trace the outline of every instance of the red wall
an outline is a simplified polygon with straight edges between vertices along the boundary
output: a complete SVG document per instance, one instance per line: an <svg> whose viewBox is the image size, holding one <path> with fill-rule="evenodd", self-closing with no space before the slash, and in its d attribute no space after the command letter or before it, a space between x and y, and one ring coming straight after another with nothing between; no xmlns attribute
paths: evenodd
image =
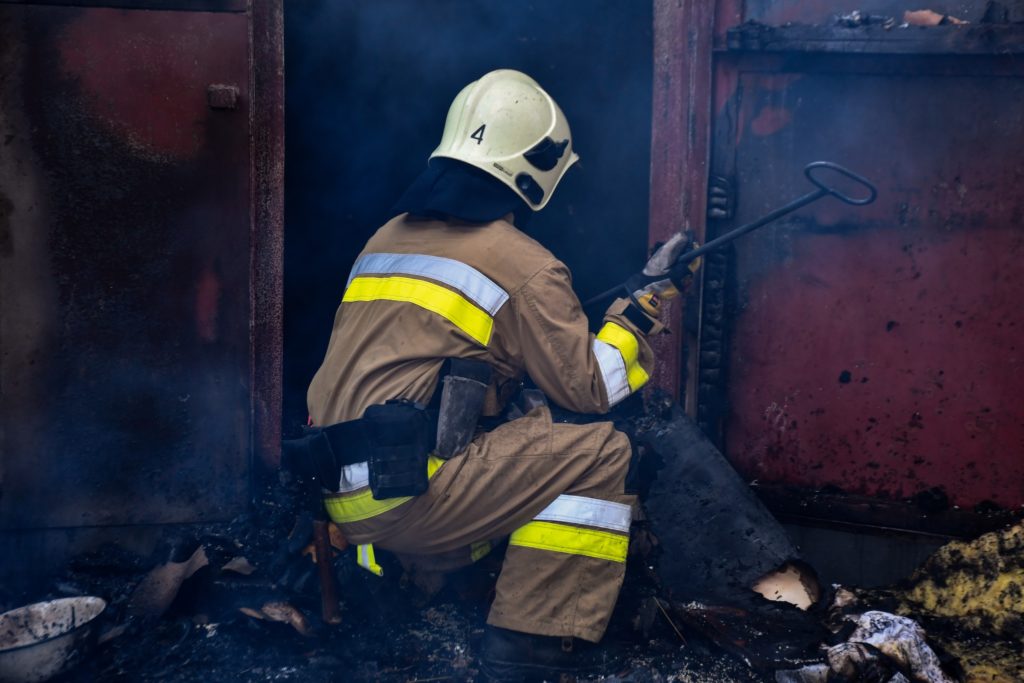
<svg viewBox="0 0 1024 683"><path fill-rule="evenodd" d="M728 379L725 439L728 456L749 479L810 489L832 488L891 500L940 486L955 504L968 507L987 500L1012 509L1024 505L1024 306L1024 193L1024 83L993 59L863 59L845 56L827 63L802 55L776 60L746 57L725 70L716 121L714 172L732 177L737 191L737 217L718 232L751 219L811 189L800 173L804 164L821 159L842 163L876 181L880 194L874 206L855 209L828 198L738 242L730 275Z"/></svg>

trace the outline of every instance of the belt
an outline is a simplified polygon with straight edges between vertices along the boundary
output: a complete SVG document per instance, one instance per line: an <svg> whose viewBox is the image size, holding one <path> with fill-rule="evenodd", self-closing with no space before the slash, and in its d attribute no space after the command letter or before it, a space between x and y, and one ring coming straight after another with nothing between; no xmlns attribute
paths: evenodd
<svg viewBox="0 0 1024 683"><path fill-rule="evenodd" d="M304 434L301 438L284 440L282 444L282 467L305 477L315 477L322 487L336 492L342 468L368 462L372 446L370 435L364 417L320 428L314 427L304 427ZM427 408L426 412L431 422L436 427L439 412L436 408Z"/></svg>

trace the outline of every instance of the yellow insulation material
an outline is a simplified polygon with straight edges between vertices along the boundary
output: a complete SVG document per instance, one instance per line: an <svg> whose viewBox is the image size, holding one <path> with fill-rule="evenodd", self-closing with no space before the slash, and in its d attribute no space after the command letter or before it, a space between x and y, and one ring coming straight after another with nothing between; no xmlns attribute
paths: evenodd
<svg viewBox="0 0 1024 683"><path fill-rule="evenodd" d="M973 639L946 638L936 638L948 652L957 658L965 673L965 683L1019 683L1024 680L1024 661L1018 647L1014 643Z"/></svg>
<svg viewBox="0 0 1024 683"><path fill-rule="evenodd" d="M1008 529L986 534L971 542L951 542L936 552L911 578L911 588L905 592L904 599L913 607L937 616L955 618L970 629L1024 641L1024 525L1019 524Z"/></svg>
<svg viewBox="0 0 1024 683"><path fill-rule="evenodd" d="M1003 530L986 534L970 542L954 541L940 548L911 577L906 586L893 590L858 590L858 598L866 603L896 601L895 613L913 618L926 626L930 639L956 657L963 670L965 683L1019 683L1024 681L1024 523Z"/></svg>

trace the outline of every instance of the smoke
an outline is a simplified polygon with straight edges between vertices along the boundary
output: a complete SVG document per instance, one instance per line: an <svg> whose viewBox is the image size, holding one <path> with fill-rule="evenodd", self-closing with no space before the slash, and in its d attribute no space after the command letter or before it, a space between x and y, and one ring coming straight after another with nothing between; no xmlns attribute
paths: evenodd
<svg viewBox="0 0 1024 683"><path fill-rule="evenodd" d="M286 5L287 125L285 316L285 425L304 419L306 386L321 361L349 267L368 237L390 217L389 209L423 166L440 137L448 105L462 86L495 68L515 68L532 75L557 100L569 119L582 161L563 181L549 207L535 217L528 230L572 268L578 293L585 298L638 270L645 256L647 227L652 56L651 4L622 0L524 2L449 0L391 0L369 3L346 0L321 0Z"/></svg>

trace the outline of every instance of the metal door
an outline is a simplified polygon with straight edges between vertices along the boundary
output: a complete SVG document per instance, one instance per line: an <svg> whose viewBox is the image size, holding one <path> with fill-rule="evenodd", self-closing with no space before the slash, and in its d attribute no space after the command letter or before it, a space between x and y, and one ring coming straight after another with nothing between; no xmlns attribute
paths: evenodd
<svg viewBox="0 0 1024 683"><path fill-rule="evenodd" d="M0 378L0 527L5 531L226 520L247 508L253 455L273 456L279 406L268 402L279 388L279 256L281 143L279 5L264 2L254 15L241 0L132 3L133 9L0 2Z"/></svg>

